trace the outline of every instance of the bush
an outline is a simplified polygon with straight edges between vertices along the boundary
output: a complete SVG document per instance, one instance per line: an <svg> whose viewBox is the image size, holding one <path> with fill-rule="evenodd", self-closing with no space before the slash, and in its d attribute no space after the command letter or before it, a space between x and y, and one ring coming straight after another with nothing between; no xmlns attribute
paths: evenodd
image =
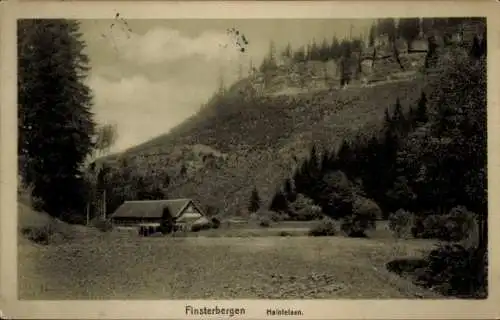
<svg viewBox="0 0 500 320"><path fill-rule="evenodd" d="M53 225L52 224L48 224L41 227L36 227L24 228L21 230L22 234L30 240L34 242L39 244L48 245L51 241L56 231Z"/></svg>
<svg viewBox="0 0 500 320"><path fill-rule="evenodd" d="M415 238L429 238L445 241L455 242L463 240L468 237L470 233L474 231L475 225L476 223L474 214L465 209L464 207L459 206L452 209L449 214L441 215L432 214L425 217L420 217L416 218L412 232Z"/></svg>
<svg viewBox="0 0 500 320"><path fill-rule="evenodd" d="M34 196L32 196L31 199L31 205L33 209L34 210L40 212L44 211L44 202L42 198Z"/></svg>
<svg viewBox="0 0 500 320"><path fill-rule="evenodd" d="M271 210L262 209L257 212L251 215L251 219L253 220L257 220L259 221L263 219L266 219L270 221L276 222L280 221L287 220L288 216L286 213L280 212L271 211Z"/></svg>
<svg viewBox="0 0 500 320"><path fill-rule="evenodd" d="M296 199L290 206L289 214L293 220L302 221L307 221L319 219L323 216L322 208L315 204L313 200L307 197L302 194L297 194Z"/></svg>
<svg viewBox="0 0 500 320"><path fill-rule="evenodd" d="M382 216L382 212L379 206L373 201L367 198L357 196L355 199L353 205L353 211L351 215L345 216L342 220L342 224L341 228L344 233L350 237L366 237L365 231L372 230L376 228L376 221Z"/></svg>
<svg viewBox="0 0 500 320"><path fill-rule="evenodd" d="M480 257L484 253L477 248L473 247L467 249L460 245L456 244L447 244L439 247L431 252L426 259L427 266L422 268L418 275L416 280L418 284L426 287L433 288L445 295L463 297L468 297L485 298L487 291L487 268L487 255Z"/></svg>
<svg viewBox="0 0 500 320"><path fill-rule="evenodd" d="M34 242L40 244L47 245L53 243L57 243L65 241L72 240L75 238L75 230L70 227L66 225L59 225L58 222L51 222L43 226L22 228L21 232L25 237Z"/></svg>
<svg viewBox="0 0 500 320"><path fill-rule="evenodd" d="M270 227L271 222L270 221L268 218L261 218L259 222L259 226L262 227Z"/></svg>
<svg viewBox="0 0 500 320"><path fill-rule="evenodd" d="M447 237L450 241L460 241L466 239L476 226L476 222L475 215L462 206L457 206L450 210L450 212L447 216L447 222L445 226L445 230Z"/></svg>
<svg viewBox="0 0 500 320"><path fill-rule="evenodd" d="M389 226L390 230L394 233L397 238L406 237L409 235L411 228L413 224L413 216L410 212L400 209L389 216Z"/></svg>
<svg viewBox="0 0 500 320"><path fill-rule="evenodd" d="M112 230L113 228L113 226L110 220L106 219L98 218L94 219L93 219L90 224L97 229L102 232L107 232Z"/></svg>
<svg viewBox="0 0 500 320"><path fill-rule="evenodd" d="M215 217L212 217L210 221L211 223L211 228L216 229L218 229L219 228L221 223L219 219Z"/></svg>
<svg viewBox="0 0 500 320"><path fill-rule="evenodd" d="M323 220L314 227L313 228L309 230L308 235L311 236L317 237L318 236L333 236L337 234L337 229L334 221L328 218Z"/></svg>

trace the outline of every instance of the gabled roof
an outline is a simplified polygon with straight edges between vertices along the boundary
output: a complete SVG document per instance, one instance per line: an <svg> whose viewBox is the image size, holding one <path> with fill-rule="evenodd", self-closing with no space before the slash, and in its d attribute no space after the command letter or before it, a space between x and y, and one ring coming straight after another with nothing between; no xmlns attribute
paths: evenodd
<svg viewBox="0 0 500 320"><path fill-rule="evenodd" d="M179 216L186 207L191 203L201 212L201 211L191 199L170 199L168 200L152 200L130 201L125 201L111 216L111 218L162 218L164 207L168 207L169 210L173 217Z"/></svg>

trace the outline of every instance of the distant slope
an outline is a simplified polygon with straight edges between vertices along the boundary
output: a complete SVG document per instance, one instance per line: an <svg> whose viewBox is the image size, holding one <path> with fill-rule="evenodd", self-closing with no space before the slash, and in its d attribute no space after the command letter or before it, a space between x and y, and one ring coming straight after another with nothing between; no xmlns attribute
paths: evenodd
<svg viewBox="0 0 500 320"><path fill-rule="evenodd" d="M344 138L354 137L361 129L364 134L372 133L382 121L385 109L394 105L398 96L404 108L415 104L428 79L422 75L409 80L381 83L371 87L354 86L345 89L319 90L304 93L261 96L249 96L244 93L245 82L234 85L221 99L215 99L195 116L170 132L131 149L122 154L125 158L135 159L136 164L150 172L160 173L165 172L172 178L167 192L170 197L193 197L205 205L213 206L229 216L244 214L251 190L256 185L265 207L276 189L293 171L294 166L307 155L312 144L331 150ZM214 161L208 163L198 155L200 148L212 150ZM187 166L187 172L180 176L179 169L182 165ZM150 155L141 159L142 155Z"/></svg>

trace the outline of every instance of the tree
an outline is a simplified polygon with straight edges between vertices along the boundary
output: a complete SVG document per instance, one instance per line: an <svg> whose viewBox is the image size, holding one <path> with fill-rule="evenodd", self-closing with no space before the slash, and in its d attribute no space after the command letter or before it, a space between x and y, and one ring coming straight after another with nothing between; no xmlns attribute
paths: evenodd
<svg viewBox="0 0 500 320"><path fill-rule="evenodd" d="M164 235L165 234L171 233L174 229L175 223L175 219L172 215L168 207L165 207L163 210L161 219L160 228L160 233L161 231Z"/></svg>
<svg viewBox="0 0 500 320"><path fill-rule="evenodd" d="M302 46L295 51L293 55L293 58L295 62L304 62L306 59L306 55L305 48Z"/></svg>
<svg viewBox="0 0 500 320"><path fill-rule="evenodd" d="M369 41L369 46L372 47L375 45L375 41L377 34L376 25L374 24L372 24L370 28L369 34L369 38L368 43Z"/></svg>
<svg viewBox="0 0 500 320"><path fill-rule="evenodd" d="M260 197L258 193L258 190L254 187L251 194L248 208L249 212L253 213L258 211L260 209L261 201Z"/></svg>
<svg viewBox="0 0 500 320"><path fill-rule="evenodd" d="M404 131L405 123L406 119L403 110L399 97L396 100L396 102L391 122L394 127L396 133L396 130L398 134L402 134Z"/></svg>
<svg viewBox="0 0 500 320"><path fill-rule="evenodd" d="M381 218L382 215L381 210L375 202L367 198L355 196L352 202L352 213L343 217L341 228L349 237L366 237L366 231L375 229L377 219Z"/></svg>
<svg viewBox="0 0 500 320"><path fill-rule="evenodd" d="M408 50L409 51L411 51L413 41L417 38L420 32L420 18L401 18L399 21L398 29L399 33L405 40L407 44Z"/></svg>
<svg viewBox="0 0 500 320"><path fill-rule="evenodd" d="M344 217L352 214L354 195L352 184L347 177L342 171L334 171L325 175L322 179L318 180L316 185L317 193L316 201L322 208L324 213L328 216L335 219Z"/></svg>
<svg viewBox="0 0 500 320"><path fill-rule="evenodd" d="M296 200L296 197L297 195L292 185L292 183L290 179L286 179L285 182L284 192L286 197L288 201L292 202Z"/></svg>
<svg viewBox="0 0 500 320"><path fill-rule="evenodd" d="M82 165L93 149L92 137L95 131L95 124L91 110L92 100L90 90L84 82L89 69L87 56L83 52L85 45L79 32L79 25L76 21L45 19L18 20L18 116L19 134L18 139L19 149L20 171L24 183L33 186L32 196L40 197L43 201L43 209L53 216L63 217L63 213L83 215L85 204L85 185L82 177Z"/></svg>
<svg viewBox="0 0 500 320"><path fill-rule="evenodd" d="M422 18L422 26L421 24L423 34L426 36L430 36L430 32L433 30L434 24L434 19L432 18Z"/></svg>
<svg viewBox="0 0 500 320"><path fill-rule="evenodd" d="M341 56L341 49L340 44L337 38L335 37L334 37L330 46L330 57L335 60L339 59Z"/></svg>
<svg viewBox="0 0 500 320"><path fill-rule="evenodd" d="M313 38L312 44L310 48L310 60L317 61L321 60L320 51L320 46L319 48L315 40Z"/></svg>
<svg viewBox="0 0 500 320"><path fill-rule="evenodd" d="M110 148L113 146L117 139L117 129L116 125L110 124L105 125L97 126L95 137L95 146L97 153L101 156L109 152Z"/></svg>
<svg viewBox="0 0 500 320"><path fill-rule="evenodd" d="M330 47L326 39L324 39L321 45L320 50L320 60L324 62L328 61L330 58Z"/></svg>
<svg viewBox="0 0 500 320"><path fill-rule="evenodd" d="M386 18L382 19L379 19L378 22L377 28L379 36L380 35L387 35L390 42L393 43L395 42L397 35L397 30L396 23L394 18Z"/></svg>
<svg viewBox="0 0 500 320"><path fill-rule="evenodd" d="M482 40L479 40L479 38L476 34L473 39L472 47L471 48L470 53L473 58L478 59L485 55L486 55L487 50L486 45L486 38L484 35Z"/></svg>
<svg viewBox="0 0 500 320"><path fill-rule="evenodd" d="M438 58L437 51L438 45L435 37L433 36L429 36L428 39L428 49L425 60L425 67L426 69L430 68L435 67Z"/></svg>
<svg viewBox="0 0 500 320"><path fill-rule="evenodd" d="M282 56L286 58L292 58L292 49L290 43L287 43L287 44L285 48L282 53Z"/></svg>
<svg viewBox="0 0 500 320"><path fill-rule="evenodd" d="M422 92L419 100L418 103L415 116L415 121L420 124L424 123L428 121L427 108L427 98L425 92Z"/></svg>
<svg viewBox="0 0 500 320"><path fill-rule="evenodd" d="M281 190L277 190L277 191L273 197L273 198L269 207L269 210L277 212L286 212L288 208L288 202L286 197Z"/></svg>

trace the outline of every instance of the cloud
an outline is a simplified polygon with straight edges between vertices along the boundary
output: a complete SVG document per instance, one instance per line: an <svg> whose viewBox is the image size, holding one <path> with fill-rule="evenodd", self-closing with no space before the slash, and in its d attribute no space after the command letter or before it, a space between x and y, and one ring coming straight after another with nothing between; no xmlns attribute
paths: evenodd
<svg viewBox="0 0 500 320"><path fill-rule="evenodd" d="M127 60L142 65L153 64L197 57L207 61L211 61L216 60L221 61L233 61L237 59L240 54L234 40L227 33L216 31L206 31L195 37L188 37L181 34L178 30L162 27L158 27L151 29L142 35L136 33L124 31L118 28L112 30L113 39L117 50L122 57Z"/></svg>
<svg viewBox="0 0 500 320"><path fill-rule="evenodd" d="M112 123L118 126L118 138L113 151L119 151L164 133L197 111L202 103L206 101L214 89L201 86L191 86L188 91L183 85L176 82L167 80L161 81L153 81L142 75L137 75L117 80L113 80L99 74L94 74L90 78L88 83L94 93L94 109L99 123Z"/></svg>

